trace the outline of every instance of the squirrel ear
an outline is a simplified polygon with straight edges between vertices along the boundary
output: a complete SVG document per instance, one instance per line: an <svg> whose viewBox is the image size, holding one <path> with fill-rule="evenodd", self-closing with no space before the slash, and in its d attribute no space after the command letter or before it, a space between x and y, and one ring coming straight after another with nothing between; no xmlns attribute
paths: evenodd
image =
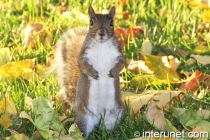
<svg viewBox="0 0 210 140"><path fill-rule="evenodd" d="M110 11L109 14L113 19L115 15L115 7L113 6Z"/></svg>
<svg viewBox="0 0 210 140"><path fill-rule="evenodd" d="M93 6L89 6L88 12L90 17L94 17L95 16L95 12L93 8L91 7Z"/></svg>

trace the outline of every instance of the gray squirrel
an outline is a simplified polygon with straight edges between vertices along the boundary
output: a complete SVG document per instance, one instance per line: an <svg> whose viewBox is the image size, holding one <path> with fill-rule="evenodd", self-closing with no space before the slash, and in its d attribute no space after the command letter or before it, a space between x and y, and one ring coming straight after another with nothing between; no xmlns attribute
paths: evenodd
<svg viewBox="0 0 210 140"><path fill-rule="evenodd" d="M79 29L71 29L64 34L58 43L56 49L57 49L55 59L56 68L58 80L61 90L58 92L61 99L74 104L73 109L75 113L75 122L85 138L87 138L94 128L112 130L116 128L120 122L124 120L125 114L125 107L121 99L120 85L119 80L119 73L123 68L125 63L125 59L121 51L118 40L114 32L114 23L115 7L112 7L108 14L96 14L91 5L88 10L90 21L88 30L83 28ZM76 97L74 96L76 91Z"/></svg>

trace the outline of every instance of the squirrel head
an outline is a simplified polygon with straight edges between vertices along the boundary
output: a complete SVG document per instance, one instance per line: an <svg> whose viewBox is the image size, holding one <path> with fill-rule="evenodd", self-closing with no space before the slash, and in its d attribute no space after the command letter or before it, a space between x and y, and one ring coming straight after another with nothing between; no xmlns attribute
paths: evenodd
<svg viewBox="0 0 210 140"><path fill-rule="evenodd" d="M109 14L96 14L94 10L90 5L88 11L90 17L89 34L91 37L102 43L106 41L112 37L114 33L114 19L115 11L115 7L113 6L109 12Z"/></svg>

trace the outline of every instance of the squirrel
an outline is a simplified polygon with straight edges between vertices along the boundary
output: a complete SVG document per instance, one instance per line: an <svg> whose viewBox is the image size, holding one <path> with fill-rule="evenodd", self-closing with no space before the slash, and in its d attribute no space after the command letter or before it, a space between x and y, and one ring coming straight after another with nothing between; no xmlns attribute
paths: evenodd
<svg viewBox="0 0 210 140"><path fill-rule="evenodd" d="M58 94L62 99L74 103L73 108L75 115L75 122L85 138L87 138L94 128L112 130L118 127L119 123L125 119L125 107L121 99L120 85L119 80L119 72L123 69L125 62L125 58L122 53L118 40L114 32L114 26L115 6L112 7L108 14L96 14L93 8L90 5L88 11L90 19L89 29L81 28L71 29L64 33L61 40L57 43L56 48L55 62L58 80L61 89Z"/></svg>

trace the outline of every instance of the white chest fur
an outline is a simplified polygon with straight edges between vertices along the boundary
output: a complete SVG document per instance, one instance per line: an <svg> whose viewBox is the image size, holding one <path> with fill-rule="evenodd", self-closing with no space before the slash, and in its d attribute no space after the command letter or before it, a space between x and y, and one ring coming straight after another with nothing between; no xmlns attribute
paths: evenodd
<svg viewBox="0 0 210 140"><path fill-rule="evenodd" d="M114 46L111 40L111 39L103 43L95 42L93 42L91 46L87 49L84 58L85 56L88 60L88 64L89 63L92 65L94 69L98 71L99 75L99 76L98 80L94 79L91 77L89 77L90 81L89 98L88 105L88 109L97 116L99 117L100 113L104 114L104 110L108 111L114 109L116 103L115 102L115 97L114 78L108 76L110 70L114 67L117 62L116 58L122 54L118 52L118 51L116 46Z"/></svg>

